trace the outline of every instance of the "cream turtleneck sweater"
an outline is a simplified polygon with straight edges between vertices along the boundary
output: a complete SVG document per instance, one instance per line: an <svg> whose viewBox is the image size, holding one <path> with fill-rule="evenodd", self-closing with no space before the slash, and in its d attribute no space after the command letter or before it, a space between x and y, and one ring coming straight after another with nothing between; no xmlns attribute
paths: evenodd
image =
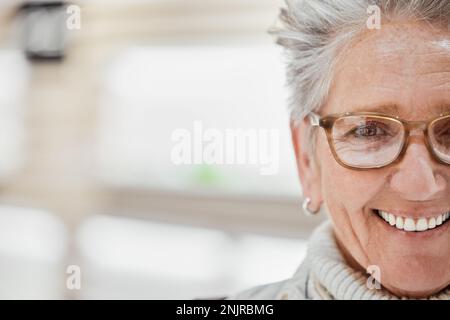
<svg viewBox="0 0 450 320"><path fill-rule="evenodd" d="M232 299L259 299L263 300L278 299L298 299L302 300L306 299L325 300L325 299L350 300L407 299L397 297L384 289L369 289L366 284L367 280L367 275L353 269L347 265L340 251L337 246L333 233L332 227L330 222L326 222L315 230L309 242L307 256L291 279L275 283L259 286L245 291L229 298ZM429 299L444 300L450 300L450 286L446 289L439 293L429 297Z"/></svg>

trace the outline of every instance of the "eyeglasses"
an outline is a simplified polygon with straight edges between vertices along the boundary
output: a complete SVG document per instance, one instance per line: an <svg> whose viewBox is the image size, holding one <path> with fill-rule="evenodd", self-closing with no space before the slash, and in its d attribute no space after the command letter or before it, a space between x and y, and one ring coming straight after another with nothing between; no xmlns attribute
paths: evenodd
<svg viewBox="0 0 450 320"><path fill-rule="evenodd" d="M325 130L329 146L336 161L344 167L358 170L382 168L400 160L406 151L412 132L424 133L426 147L434 159L440 163L450 166L450 111L428 121L406 121L394 116L371 112L362 112L338 114L321 117L311 111L309 115L311 125L321 127Z"/></svg>

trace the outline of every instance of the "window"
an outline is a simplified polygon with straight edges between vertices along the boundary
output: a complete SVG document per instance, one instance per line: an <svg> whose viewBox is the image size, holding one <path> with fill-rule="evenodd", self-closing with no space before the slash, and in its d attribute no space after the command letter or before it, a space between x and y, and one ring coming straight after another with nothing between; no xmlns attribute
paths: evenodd
<svg viewBox="0 0 450 320"><path fill-rule="evenodd" d="M284 70L280 61L280 51L272 46L236 47L219 47L197 46L187 47L137 47L128 49L117 57L109 68L101 104L97 145L98 177L108 185L137 186L170 191L205 192L219 194L229 194L297 196L299 191L294 158L290 141L284 84ZM257 165L175 165L170 158L174 143L171 139L173 131L180 128L193 131L194 121L200 121L203 128L215 128L223 132L228 128L245 130L274 129L279 131L279 148L275 148L278 170L275 175L261 175Z"/></svg>

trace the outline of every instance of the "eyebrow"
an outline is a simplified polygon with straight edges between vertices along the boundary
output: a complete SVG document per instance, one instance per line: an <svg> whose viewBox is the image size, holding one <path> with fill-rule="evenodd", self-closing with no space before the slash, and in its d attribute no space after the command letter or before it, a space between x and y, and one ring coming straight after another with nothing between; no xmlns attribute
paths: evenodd
<svg viewBox="0 0 450 320"><path fill-rule="evenodd" d="M359 106L355 108L352 108L351 112L374 112L390 114L394 115L398 114L400 109L398 105L396 104L382 104L384 105L372 106Z"/></svg>
<svg viewBox="0 0 450 320"><path fill-rule="evenodd" d="M355 108L350 112L374 112L387 114L396 116L400 114L402 109L399 105L395 104L382 104L384 105L372 106L360 106ZM434 115L438 115L450 112L450 104L439 104L429 108L429 110Z"/></svg>

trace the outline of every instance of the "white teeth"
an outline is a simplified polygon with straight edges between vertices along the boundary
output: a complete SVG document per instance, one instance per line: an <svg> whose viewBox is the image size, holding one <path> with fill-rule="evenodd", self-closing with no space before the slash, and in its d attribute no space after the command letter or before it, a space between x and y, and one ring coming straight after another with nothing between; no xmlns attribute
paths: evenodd
<svg viewBox="0 0 450 320"><path fill-rule="evenodd" d="M403 218L398 216L396 219L396 225L397 229L398 229L402 230L404 227L404 220Z"/></svg>
<svg viewBox="0 0 450 320"><path fill-rule="evenodd" d="M389 220L390 225L392 225L392 226L396 224L396 218L393 214L389 214L388 220Z"/></svg>
<svg viewBox="0 0 450 320"><path fill-rule="evenodd" d="M420 218L416 220L412 218L406 218L394 215L385 211L378 211L379 216L393 227L394 225L397 229L412 232L416 231L419 232L428 230L433 229L441 225L450 218L450 211L429 219L425 218Z"/></svg>
<svg viewBox="0 0 450 320"><path fill-rule="evenodd" d="M430 218L428 222L428 228L431 229L435 228L436 226L436 218L432 217L434 218Z"/></svg>
<svg viewBox="0 0 450 320"><path fill-rule="evenodd" d="M404 230L407 231L416 231L416 226L414 220L410 218L406 218L405 221L404 226Z"/></svg>
<svg viewBox="0 0 450 320"><path fill-rule="evenodd" d="M416 231L424 231L428 229L428 225L427 220L426 218L421 218L417 221L416 226Z"/></svg>

